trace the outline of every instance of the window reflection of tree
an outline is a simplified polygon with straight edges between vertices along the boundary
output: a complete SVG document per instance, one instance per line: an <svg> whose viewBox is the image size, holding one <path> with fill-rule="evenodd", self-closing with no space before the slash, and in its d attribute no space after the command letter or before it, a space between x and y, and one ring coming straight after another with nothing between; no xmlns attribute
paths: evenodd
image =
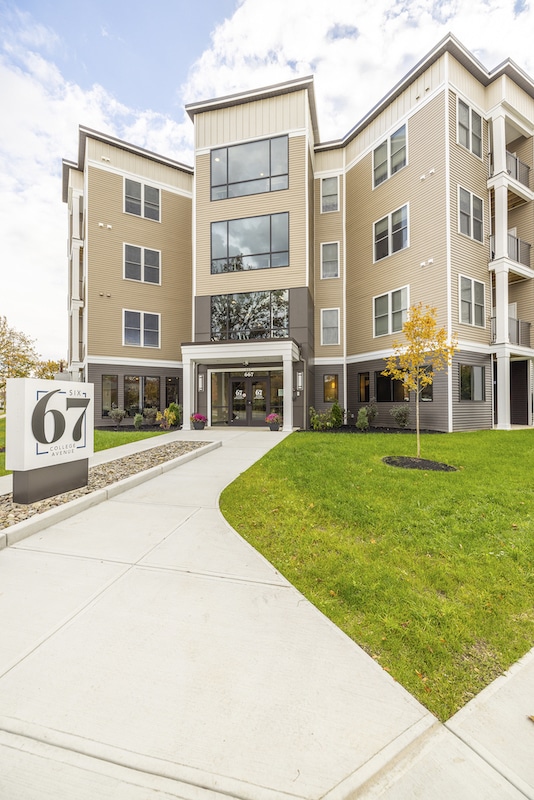
<svg viewBox="0 0 534 800"><path fill-rule="evenodd" d="M239 293L231 295L212 296L211 335L212 340L231 339L237 340L270 338L275 337L280 338L288 335L288 290L278 290L270 292Z"/></svg>

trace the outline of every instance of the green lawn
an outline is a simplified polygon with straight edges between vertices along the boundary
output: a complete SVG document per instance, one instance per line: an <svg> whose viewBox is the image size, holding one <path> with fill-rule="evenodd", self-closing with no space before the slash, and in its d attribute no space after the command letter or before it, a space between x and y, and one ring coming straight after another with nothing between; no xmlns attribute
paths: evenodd
<svg viewBox="0 0 534 800"><path fill-rule="evenodd" d="M94 430L94 452L106 449L152 437L160 435L166 431L122 431L119 429L118 431L112 430L108 431ZM5 417L0 419L0 448L5 447ZM0 477L9 473L5 468L5 453L0 451Z"/></svg>
<svg viewBox="0 0 534 800"><path fill-rule="evenodd" d="M440 719L445 720L534 645L534 430L422 435L422 457L458 466L458 472L436 472L400 469L382 464L382 456L415 454L415 437L410 434L379 434L357 435L296 433L287 438L222 492L221 508L228 521L278 568L306 597L361 646Z"/></svg>

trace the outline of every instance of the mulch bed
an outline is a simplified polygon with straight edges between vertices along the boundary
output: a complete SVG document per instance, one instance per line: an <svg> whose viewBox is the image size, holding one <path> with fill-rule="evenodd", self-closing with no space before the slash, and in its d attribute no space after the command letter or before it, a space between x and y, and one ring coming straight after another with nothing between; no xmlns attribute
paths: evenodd
<svg viewBox="0 0 534 800"><path fill-rule="evenodd" d="M382 459L383 462L391 466L407 469L412 469L449 472L457 471L456 467L443 463L425 459L412 457L400 456L389 456Z"/></svg>

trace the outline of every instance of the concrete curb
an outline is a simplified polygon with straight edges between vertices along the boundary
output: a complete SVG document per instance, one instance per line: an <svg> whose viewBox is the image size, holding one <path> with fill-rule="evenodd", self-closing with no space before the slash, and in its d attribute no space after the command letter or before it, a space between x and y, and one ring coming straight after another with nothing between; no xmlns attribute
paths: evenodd
<svg viewBox="0 0 534 800"><path fill-rule="evenodd" d="M207 444L193 451L125 478L102 489L97 490L85 496L77 498L9 527L0 532L0 550L23 540L34 534L89 508L114 497L130 489L222 446L221 441L215 441Z"/></svg>

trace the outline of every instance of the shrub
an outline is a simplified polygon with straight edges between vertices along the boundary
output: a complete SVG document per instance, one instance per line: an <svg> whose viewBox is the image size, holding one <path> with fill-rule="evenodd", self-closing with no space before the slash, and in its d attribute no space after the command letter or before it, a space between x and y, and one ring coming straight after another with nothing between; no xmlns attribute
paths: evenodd
<svg viewBox="0 0 534 800"><path fill-rule="evenodd" d="M121 423L127 416L127 412L122 408L113 408L108 412L108 415L115 423L117 429Z"/></svg>
<svg viewBox="0 0 534 800"><path fill-rule="evenodd" d="M369 403L366 407L367 417L370 426L378 414L378 409L375 398L373 396Z"/></svg>
<svg viewBox="0 0 534 800"><path fill-rule="evenodd" d="M343 424L344 418L344 414L337 401L333 403L332 408L330 412L331 422L333 428L340 428Z"/></svg>
<svg viewBox="0 0 534 800"><path fill-rule="evenodd" d="M168 409L168 414L171 427L172 426L178 426L181 424L182 416L182 406L174 402L170 402Z"/></svg>
<svg viewBox="0 0 534 800"><path fill-rule="evenodd" d="M143 422L143 415L139 413L136 413L134 417L134 427L136 430L140 430L142 426Z"/></svg>
<svg viewBox="0 0 534 800"><path fill-rule="evenodd" d="M366 407L361 407L358 412L357 420L356 422L356 426L359 430L363 431L367 431L369 428L369 424L368 411Z"/></svg>
<svg viewBox="0 0 534 800"><path fill-rule="evenodd" d="M390 414L395 420L399 427L403 428L407 427L409 421L410 413L410 407L406 404L394 406L390 410Z"/></svg>
<svg viewBox="0 0 534 800"><path fill-rule="evenodd" d="M143 415L149 425L155 425L156 419L158 413L158 409L153 407L148 407L143 409Z"/></svg>

